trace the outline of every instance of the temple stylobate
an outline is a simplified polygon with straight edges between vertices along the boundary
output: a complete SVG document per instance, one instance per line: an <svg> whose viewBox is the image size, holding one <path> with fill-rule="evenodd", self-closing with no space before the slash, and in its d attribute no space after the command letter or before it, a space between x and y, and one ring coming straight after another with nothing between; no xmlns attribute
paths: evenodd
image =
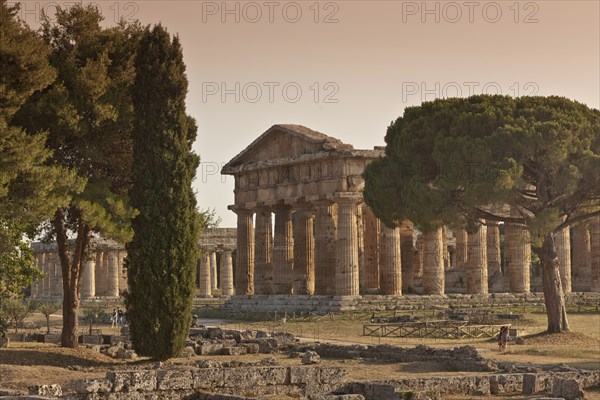
<svg viewBox="0 0 600 400"><path fill-rule="evenodd" d="M376 147L372 150L357 150L337 139L299 125L274 125L223 167L222 174L233 175L235 180L234 203L228 208L237 214L237 252L235 274L235 295L262 295L277 294L355 296L362 294L400 295L404 292L430 294L458 293L485 294L492 292L526 293L543 290L539 270L532 269L531 241L528 233L523 227L482 220L476 232L454 231L442 227L433 232L419 233L408 220L393 229L383 225L363 202L362 192L364 188L363 171L370 162L384 155L384 148ZM572 229L574 236L571 240L569 227L555 236L564 291L600 291L600 237L600 217ZM517 211L500 206L507 215Z"/></svg>

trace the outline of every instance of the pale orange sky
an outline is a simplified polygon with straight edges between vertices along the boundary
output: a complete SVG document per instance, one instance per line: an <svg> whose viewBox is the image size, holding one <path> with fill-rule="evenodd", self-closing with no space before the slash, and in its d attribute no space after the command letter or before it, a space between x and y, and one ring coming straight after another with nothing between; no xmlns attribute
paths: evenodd
<svg viewBox="0 0 600 400"><path fill-rule="evenodd" d="M235 215L225 208L233 202L233 178L222 178L217 170L276 122L299 124L338 138L360 149L382 144L386 128L406 107L439 97L482 92L518 95L559 95L574 99L598 109L600 105L600 5L599 1L333 1L146 1L96 1L110 25L117 15L138 19L145 24L161 22L172 33L178 33L182 41L189 82L188 112L198 120L199 132L194 148L203 160L195 185L200 208L214 207L223 220L222 227L235 226ZM35 11L73 3L60 1L26 1L21 14L29 23L35 23ZM230 90L222 102L222 87Z"/></svg>

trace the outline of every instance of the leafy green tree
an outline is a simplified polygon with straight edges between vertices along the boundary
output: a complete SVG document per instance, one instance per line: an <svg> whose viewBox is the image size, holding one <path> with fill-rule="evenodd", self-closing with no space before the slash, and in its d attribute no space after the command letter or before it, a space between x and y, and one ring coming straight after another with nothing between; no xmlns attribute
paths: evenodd
<svg viewBox="0 0 600 400"><path fill-rule="evenodd" d="M180 42L177 37L172 38L161 25L145 31L139 47L136 63L137 73L133 93L135 110L133 187L130 191L131 203L141 213L133 220L134 238L128 246L128 281L130 290L126 298L132 341L139 354L162 360L177 356L182 348L190 327L199 231L198 216L195 197L191 186L200 158L191 151L197 129L194 119L186 115L185 104L187 81Z"/></svg>
<svg viewBox="0 0 600 400"><path fill-rule="evenodd" d="M50 332L50 316L55 313L61 309L61 303L57 301L43 301L36 304L35 310L43 315L46 319L47 333L48 335Z"/></svg>
<svg viewBox="0 0 600 400"><path fill-rule="evenodd" d="M33 311L32 303L29 301L23 300L15 297L11 297L3 300L0 304L1 309L0 312L8 321L12 321L13 325L15 329L15 333L18 333L18 328L23 322Z"/></svg>
<svg viewBox="0 0 600 400"><path fill-rule="evenodd" d="M18 5L9 7L5 0L0 0L0 91L0 266L0 297L19 295L24 288L41 276L32 263L32 251L23 241L24 233L33 236L38 225L51 216L56 208L69 202L69 190L76 190L78 186L74 175L66 169L46 164L52 152L45 148L46 135L42 130L29 134L19 127L12 124L13 116L33 94L47 87L56 78L56 70L47 62L51 48L24 24L17 20Z"/></svg>
<svg viewBox="0 0 600 400"><path fill-rule="evenodd" d="M135 76L134 60L136 47L141 30L139 25L122 23L115 27L105 29L101 25L102 17L100 11L91 5L85 6L78 4L66 10L58 9L55 23L45 16L42 26L43 39L52 49L49 57L51 65L57 70L57 79L43 91L33 94L15 116L13 120L32 134L47 130L46 146L53 152L47 163L67 170L80 181L80 186L67 191L69 202L54 208L50 223L46 227L46 239L56 239L63 278L63 326L61 344L66 347L76 347L82 271L89 255L91 237L99 235L125 243L132 237L130 222L135 213L128 203L127 193L130 186L132 147L133 108L130 93Z"/></svg>
<svg viewBox="0 0 600 400"><path fill-rule="evenodd" d="M479 220L501 221L519 225L529 230L534 248L540 259L548 321L548 333L569 330L560 278L554 238L555 232L586 220L600 212L600 111L561 97L532 97L474 96L469 98L438 100L406 109L403 115L390 125L385 138L387 145L385 155L368 166L365 171L365 200L386 225L391 226L404 219L409 219L426 232L442 225L474 231ZM511 217L506 208L518 212Z"/></svg>

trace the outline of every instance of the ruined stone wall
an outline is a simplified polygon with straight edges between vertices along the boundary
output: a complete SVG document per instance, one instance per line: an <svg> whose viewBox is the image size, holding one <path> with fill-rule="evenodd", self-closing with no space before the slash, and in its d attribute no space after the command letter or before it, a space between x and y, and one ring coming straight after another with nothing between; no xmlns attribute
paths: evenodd
<svg viewBox="0 0 600 400"><path fill-rule="evenodd" d="M362 394L366 400L396 400L406 393L424 393L429 398L436 400L443 400L449 395L475 395L479 396L513 394L525 393L530 394L551 391L555 379L574 379L583 388L597 387L600 383L600 371L578 371L576 372L554 372L531 374L524 373L463 376L432 377L424 378L407 378L387 381L369 382L353 382L346 385L343 392Z"/></svg>
<svg viewBox="0 0 600 400"><path fill-rule="evenodd" d="M77 394L69 398L73 400L109 400L167 399L191 399L214 398L202 393L216 393L224 395L236 395L250 398L267 395L284 395L298 398L328 393L341 387L345 374L341 368L313 366L267 366L261 367L215 368L138 370L134 371L109 371L104 379L85 379L77 382L76 387Z"/></svg>
<svg viewBox="0 0 600 400"><path fill-rule="evenodd" d="M313 350L321 356L327 358L352 358L375 359L382 361L402 363L424 361L428 361L446 364L451 370L455 370L471 372L490 372L498 370L493 362L480 356L476 349L470 346L462 346L449 349L437 349L422 345L419 345L413 348L407 348L389 345L354 345L352 346L325 343L321 344L300 346L299 351Z"/></svg>

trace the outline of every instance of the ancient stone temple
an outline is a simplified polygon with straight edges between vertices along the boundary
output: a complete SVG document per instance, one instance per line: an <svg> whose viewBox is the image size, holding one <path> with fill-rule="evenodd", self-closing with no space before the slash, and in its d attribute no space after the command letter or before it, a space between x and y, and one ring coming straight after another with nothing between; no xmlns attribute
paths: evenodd
<svg viewBox="0 0 600 400"><path fill-rule="evenodd" d="M359 268L364 256L363 232L359 230L362 219L362 192L364 181L361 175L366 165L383 154L382 149L358 150L336 139L298 125L275 125L258 138L223 167L222 173L235 176L235 204L229 207L237 216L237 243L236 294L288 294L359 295ZM395 232L386 236L390 254L386 259L386 276L400 278L400 236ZM389 290L400 294L401 284L392 284Z"/></svg>
<svg viewBox="0 0 600 400"><path fill-rule="evenodd" d="M127 253L124 246L110 240L92 239L90 245L90 256L83 269L81 280L81 299L88 299L98 297L118 297L127 289L127 276L123 261ZM45 276L31 286L31 297L50 297L63 295L62 272L56 242L51 243L32 243L36 264Z"/></svg>
<svg viewBox="0 0 600 400"><path fill-rule="evenodd" d="M118 298L127 288L127 271L125 267L124 260L127 254L125 246L114 241L94 238L90 244L90 255L82 271L80 294L82 301L97 298ZM211 297L216 288L220 288L222 295L229 296L234 295L232 254L236 247L236 228L214 228L203 231L198 244L201 255L198 265L197 278L198 296L203 297ZM32 297L59 297L63 295L62 274L56 242L50 243L34 243L30 246L34 249L35 265L44 273L44 277L31 285L30 292Z"/></svg>
<svg viewBox="0 0 600 400"><path fill-rule="evenodd" d="M222 174L233 175L235 180L234 203L228 208L237 214L237 264L235 270L235 295L301 295L356 296L362 294L401 295L405 293L420 293L434 295L453 293L486 294L490 292L528 293L534 289L539 291L540 276L533 273L530 234L521 227L482 219L476 232L452 231L444 227L422 235L409 220L393 228L383 225L365 204L362 197L364 168L375 159L384 155L383 147L360 151L334 138L299 125L274 125L223 167ZM590 238L598 237L597 218L592 224L576 230L574 247L582 249L579 256L573 256L575 282L587 282L586 290L598 290L598 245L592 246ZM571 291L571 252L568 228L565 234L557 235L557 247L565 291ZM502 207L507 215L517 211Z"/></svg>

